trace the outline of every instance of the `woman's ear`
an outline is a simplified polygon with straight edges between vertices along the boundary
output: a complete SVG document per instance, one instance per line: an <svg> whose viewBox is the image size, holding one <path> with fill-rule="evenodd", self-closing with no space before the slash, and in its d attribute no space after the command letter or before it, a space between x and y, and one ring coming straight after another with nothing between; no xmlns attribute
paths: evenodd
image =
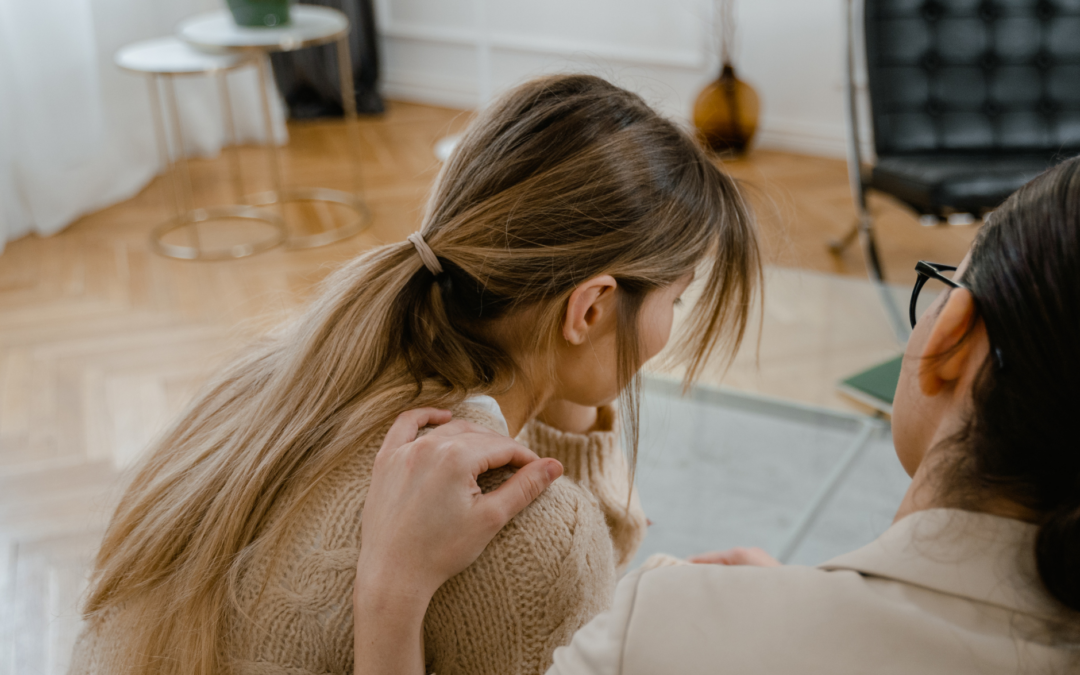
<svg viewBox="0 0 1080 675"><path fill-rule="evenodd" d="M927 396L936 396L946 387L959 381L968 372L979 367L985 354L978 347L985 339L985 330L979 321L969 335L969 330L976 318L976 310L972 294L966 289L953 289L940 312L936 315L921 356L918 377L920 389Z"/></svg>
<svg viewBox="0 0 1080 675"><path fill-rule="evenodd" d="M616 280L611 275L601 275L588 280L577 286L569 298L563 324L563 336L569 344L578 345L585 343L596 329L614 316Z"/></svg>

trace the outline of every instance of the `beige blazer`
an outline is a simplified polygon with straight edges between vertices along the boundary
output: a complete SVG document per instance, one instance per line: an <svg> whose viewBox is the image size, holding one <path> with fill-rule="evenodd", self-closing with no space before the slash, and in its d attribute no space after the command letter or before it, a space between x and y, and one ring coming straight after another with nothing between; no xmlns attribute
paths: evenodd
<svg viewBox="0 0 1080 675"><path fill-rule="evenodd" d="M789 673L802 675L863 673L948 674L1080 673L1080 648L1075 630L1080 624L1076 615L1064 615L1034 577L1033 539L1037 528L1019 521L957 510L937 509L911 514L895 524L873 543L815 568L798 566L771 568L683 565L630 573L619 583L613 607L576 632L571 644L556 651L549 675L600 675L662 673Z"/></svg>

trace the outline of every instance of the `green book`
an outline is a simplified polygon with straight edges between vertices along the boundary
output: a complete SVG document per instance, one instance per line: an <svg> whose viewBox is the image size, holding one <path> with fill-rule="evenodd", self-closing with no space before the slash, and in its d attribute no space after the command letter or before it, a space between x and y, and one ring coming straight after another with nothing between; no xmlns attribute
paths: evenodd
<svg viewBox="0 0 1080 675"><path fill-rule="evenodd" d="M903 356L899 356L860 372L842 381L838 386L840 392L860 402L890 415L892 414L892 406L899 379Z"/></svg>

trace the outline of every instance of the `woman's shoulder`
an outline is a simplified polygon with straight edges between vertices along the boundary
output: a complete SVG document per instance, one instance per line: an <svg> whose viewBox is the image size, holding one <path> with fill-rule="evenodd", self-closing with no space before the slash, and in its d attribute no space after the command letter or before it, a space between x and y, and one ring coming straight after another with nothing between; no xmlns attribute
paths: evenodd
<svg viewBox="0 0 1080 675"><path fill-rule="evenodd" d="M320 553L330 550L358 548L361 516L369 487L375 457L389 428L380 429L329 473L307 491L301 503L289 513L284 508L280 515L289 519L287 540L290 547L301 551L316 550ZM566 532L581 528L581 536L592 532L591 525L598 521L603 524L603 516L594 496L590 492L571 481L559 479L538 500L515 519L512 528L534 531L548 530ZM501 422L488 411L473 405L462 404L452 408L454 418L466 420L497 431ZM486 473L478 479L482 489L490 492L512 475L510 470L503 469Z"/></svg>
<svg viewBox="0 0 1080 675"><path fill-rule="evenodd" d="M1014 615L1007 611L905 583L862 574L853 570L832 570L801 566L763 567L708 565L679 565L631 572L619 583L612 609L581 630L568 648L556 654L554 674L594 672L581 667L584 658L623 663L622 673L714 670L721 662L729 672L854 673L880 669L884 662L897 672L944 673L1018 672ZM1026 659L1034 663L1054 663L1059 657L1048 646L1026 643Z"/></svg>
<svg viewBox="0 0 1080 675"><path fill-rule="evenodd" d="M579 546L587 544L593 551L593 559L606 560L611 554L611 539L603 510L596 495L577 480L559 478L529 506L515 517L490 545L497 548L518 539L535 539L544 542L543 548L532 552L536 557L563 558L570 553L575 541ZM464 419L501 433L505 433L505 422L483 406L466 402L452 409L454 419ZM500 468L481 475L477 480L481 490L486 493L496 489L513 475L514 469Z"/></svg>
<svg viewBox="0 0 1080 675"><path fill-rule="evenodd" d="M387 424L382 428L375 430L362 445L356 447L336 466L307 491L299 508L291 514L290 519L303 523L318 523L336 530L358 530L359 518L370 484L374 460L391 425ZM455 419L464 419L494 430L498 429L497 421L488 413L471 405L462 404L451 409ZM346 516L348 522L336 523L340 518ZM303 530L310 526L304 525ZM341 528L334 527L335 523Z"/></svg>
<svg viewBox="0 0 1080 675"><path fill-rule="evenodd" d="M575 630L609 607L616 583L615 553L603 514L588 491L575 482L561 477L501 530L472 565L445 583L434 596L425 618L425 640L434 672L545 672L554 649L569 642ZM512 475L512 470L500 469L483 474L477 481L485 492L495 489Z"/></svg>
<svg viewBox="0 0 1080 675"><path fill-rule="evenodd" d="M791 624L827 625L830 619L821 615L821 601L828 599L833 581L820 569L790 566L771 568L681 564L633 571L620 580L611 609L580 630L568 647L555 653L553 674L592 673L597 663L611 664L612 671L626 674L682 671L701 672L816 672L789 658L801 649L801 639L790 631ZM824 604L836 606L846 601L842 591ZM812 654L800 654L800 658L812 660Z"/></svg>
<svg viewBox="0 0 1080 675"><path fill-rule="evenodd" d="M733 566L709 564L681 564L636 571L626 576L626 581L634 585L638 603L664 602L669 598L708 610L712 618L739 620L737 612L728 618L723 609L717 613L713 600L724 598L721 607L740 607L744 617L748 607L758 612L770 612L774 606L789 613L801 603L813 603L822 597L849 602L852 596L866 592L864 580L856 573L835 573L812 567L797 565L785 565L777 567L762 567L745 565Z"/></svg>
<svg viewBox="0 0 1080 675"><path fill-rule="evenodd" d="M609 560L614 570L614 554L610 535L603 512L594 495L576 481L560 478L550 485L541 495L514 518L493 541L491 546L501 546L504 540L534 539L542 544L535 552L536 557L553 558L564 558L576 544L587 544L600 559ZM494 491L513 475L514 469L501 468L482 474L477 482L484 493Z"/></svg>
<svg viewBox="0 0 1080 675"><path fill-rule="evenodd" d="M386 431L381 430L365 444L309 490L303 502L290 515L284 544L294 558L333 558L335 568L345 565L336 558L346 559L359 549L361 516L369 487L374 460ZM559 560L568 556L575 547L589 549L591 560L609 562L612 558L612 545L602 510L591 492L572 480L558 479L542 495L514 518L488 547L497 551L508 546L524 554L523 542L537 542L529 554L533 559ZM452 409L455 419L464 419L495 430L499 421L487 411L464 403ZM504 468L485 473L477 480L485 493L495 489L512 476L513 470Z"/></svg>

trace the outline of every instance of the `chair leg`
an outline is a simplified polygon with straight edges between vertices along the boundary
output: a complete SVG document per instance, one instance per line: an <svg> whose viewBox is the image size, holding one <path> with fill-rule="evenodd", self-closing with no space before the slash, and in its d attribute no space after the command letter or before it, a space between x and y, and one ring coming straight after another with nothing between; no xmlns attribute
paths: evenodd
<svg viewBox="0 0 1080 675"><path fill-rule="evenodd" d="M862 245L867 266L868 276L877 289L894 335L898 342L902 345L906 344L910 334L910 329L904 314L891 290L885 282L873 231L871 215L866 211L861 211L857 225L857 232Z"/></svg>
<svg viewBox="0 0 1080 675"><path fill-rule="evenodd" d="M834 255L840 255L858 238L860 225L858 221L851 226L851 228L841 237L831 239L827 245L830 252Z"/></svg>
<svg viewBox="0 0 1080 675"><path fill-rule="evenodd" d="M868 270L872 280L879 283L884 282L884 276L880 262L880 258L878 254L873 228L872 217L867 213L863 213L856 224L857 232L861 241L866 259Z"/></svg>

